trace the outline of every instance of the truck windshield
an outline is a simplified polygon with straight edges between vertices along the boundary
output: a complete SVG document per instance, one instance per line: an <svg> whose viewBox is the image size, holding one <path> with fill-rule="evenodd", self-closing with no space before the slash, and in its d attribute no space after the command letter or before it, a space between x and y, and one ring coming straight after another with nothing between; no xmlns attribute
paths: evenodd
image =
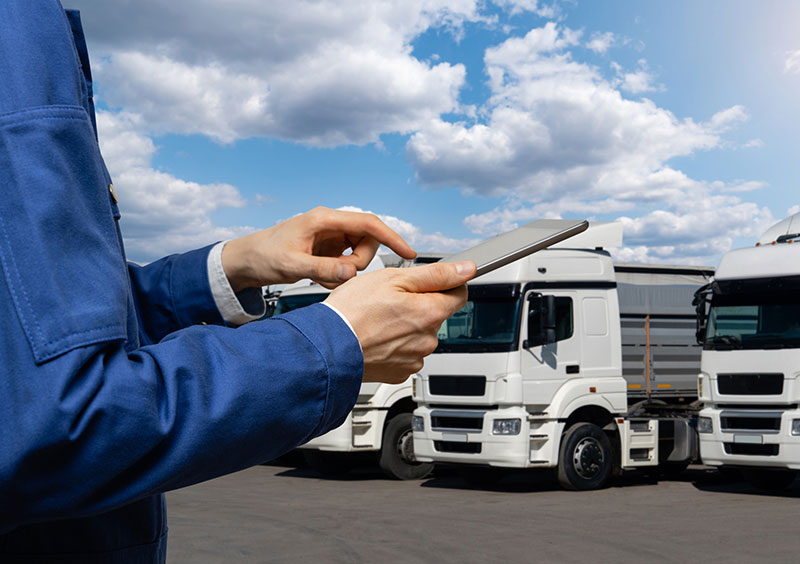
<svg viewBox="0 0 800 564"><path fill-rule="evenodd" d="M329 295L326 291L321 293L300 294L288 296L281 296L278 300L273 315L277 315L314 304L323 301Z"/></svg>
<svg viewBox="0 0 800 564"><path fill-rule="evenodd" d="M469 285L469 298L466 306L449 318L443 323L438 332L439 345L435 352L442 353L457 352L461 353L482 352L508 352L517 348L520 299L518 285L500 284L480 286Z"/></svg>
<svg viewBox="0 0 800 564"><path fill-rule="evenodd" d="M710 350L800 348L800 297L795 293L774 292L770 294L715 295L712 300L704 349Z"/></svg>

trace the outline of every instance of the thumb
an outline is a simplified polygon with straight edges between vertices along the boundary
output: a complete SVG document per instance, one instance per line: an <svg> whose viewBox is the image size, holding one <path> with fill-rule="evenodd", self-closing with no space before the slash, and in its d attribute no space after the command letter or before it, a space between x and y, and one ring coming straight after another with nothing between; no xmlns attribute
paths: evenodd
<svg viewBox="0 0 800 564"><path fill-rule="evenodd" d="M356 275L356 266L346 261L331 257L325 257L307 256L305 263L305 271L310 273L310 277L315 281L326 287L331 288L335 287L352 278Z"/></svg>
<svg viewBox="0 0 800 564"><path fill-rule="evenodd" d="M400 286L407 291L417 293L445 291L462 285L472 278L476 272L476 265L471 260L453 263L436 263L424 266L410 268L403 271L403 277Z"/></svg>

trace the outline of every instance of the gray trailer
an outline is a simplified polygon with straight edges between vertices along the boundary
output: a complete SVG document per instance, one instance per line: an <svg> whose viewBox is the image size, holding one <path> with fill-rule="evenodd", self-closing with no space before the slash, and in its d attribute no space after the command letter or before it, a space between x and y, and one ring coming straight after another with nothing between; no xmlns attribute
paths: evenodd
<svg viewBox="0 0 800 564"><path fill-rule="evenodd" d="M695 291L709 282L714 270L707 267L684 267L623 264L614 264L619 302L622 345L622 374L627 382L629 403L636 403L646 399L657 399L669 402L687 403L697 399L697 376L699 372L702 347L696 342L696 314L692 302Z"/></svg>

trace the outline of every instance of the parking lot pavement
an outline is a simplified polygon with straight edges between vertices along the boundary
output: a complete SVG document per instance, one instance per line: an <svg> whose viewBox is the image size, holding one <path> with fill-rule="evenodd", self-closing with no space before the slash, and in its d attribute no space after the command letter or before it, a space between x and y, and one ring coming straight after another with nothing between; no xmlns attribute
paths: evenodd
<svg viewBox="0 0 800 564"><path fill-rule="evenodd" d="M168 494L170 536L167 562L171 564L307 562L330 563L408 562L413 563L511 562L600 563L611 562L796 563L799 557L800 480L779 495L760 493L747 485L704 467L692 467L674 480L656 482L636 472L627 473L608 489L591 492L562 492L548 473L511 472L481 477L484 484L475 485L453 469L438 469L433 477L418 483L385 480L377 468L367 466L338 479L325 478L306 468L266 465Z"/></svg>

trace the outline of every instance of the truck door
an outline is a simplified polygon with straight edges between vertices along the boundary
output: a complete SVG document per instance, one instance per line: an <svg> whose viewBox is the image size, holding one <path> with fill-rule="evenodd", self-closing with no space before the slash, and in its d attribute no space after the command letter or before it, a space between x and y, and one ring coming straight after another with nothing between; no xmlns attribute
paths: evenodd
<svg viewBox="0 0 800 564"><path fill-rule="evenodd" d="M523 376L523 397L526 404L548 405L564 380L580 377L581 367L580 318L576 291L560 290L543 292L531 291L526 297L521 336L523 340L521 351L521 372ZM554 307L554 311L548 314L548 307ZM545 336L549 330L550 337ZM544 331L536 330L543 327Z"/></svg>

